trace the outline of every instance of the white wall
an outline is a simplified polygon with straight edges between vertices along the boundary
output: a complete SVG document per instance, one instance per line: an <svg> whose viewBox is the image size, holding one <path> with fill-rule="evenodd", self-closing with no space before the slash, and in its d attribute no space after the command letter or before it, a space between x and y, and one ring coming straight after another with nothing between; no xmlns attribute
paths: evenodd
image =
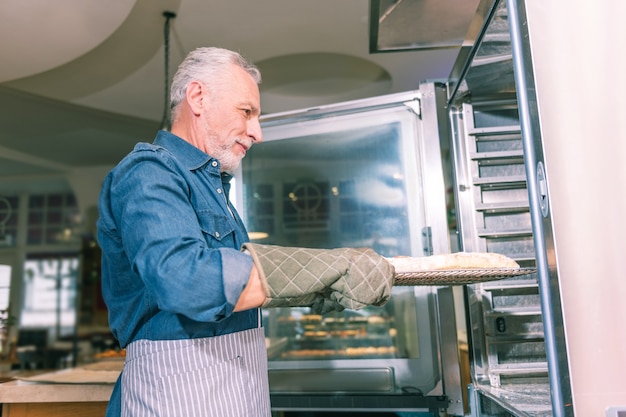
<svg viewBox="0 0 626 417"><path fill-rule="evenodd" d="M543 138L560 278L575 412L575 416L605 416L607 406L626 406L626 241L626 90L623 83L626 72L626 27L622 20L626 13L626 2L619 0L599 2L572 2L568 0L526 0Z"/></svg>

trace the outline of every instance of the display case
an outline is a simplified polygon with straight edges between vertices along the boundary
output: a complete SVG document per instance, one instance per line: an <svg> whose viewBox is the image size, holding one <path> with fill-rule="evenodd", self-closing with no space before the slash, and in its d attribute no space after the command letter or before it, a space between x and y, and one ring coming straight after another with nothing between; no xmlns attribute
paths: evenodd
<svg viewBox="0 0 626 417"><path fill-rule="evenodd" d="M264 319L269 343L268 352L270 363L270 384L272 392L293 393L417 393L424 395L434 392L441 377L437 355L436 323L431 323L428 319L434 316L434 296L428 288L415 292L409 289L395 290L391 300L385 307L320 315L312 314L306 308L266 309Z"/></svg>

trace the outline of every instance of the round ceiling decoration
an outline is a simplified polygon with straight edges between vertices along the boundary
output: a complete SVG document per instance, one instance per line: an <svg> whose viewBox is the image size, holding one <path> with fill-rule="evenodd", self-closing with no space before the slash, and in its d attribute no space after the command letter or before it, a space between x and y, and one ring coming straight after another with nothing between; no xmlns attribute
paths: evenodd
<svg viewBox="0 0 626 417"><path fill-rule="evenodd" d="M260 86L262 92L269 92L286 96L322 96L342 94L361 89L372 84L378 84L391 85L391 76L386 70L377 64L362 58L336 53L299 53L270 58L255 63L262 72L263 80Z"/></svg>
<svg viewBox="0 0 626 417"><path fill-rule="evenodd" d="M0 38L4 40L0 45L0 56L4 57L3 64L0 68L0 83L38 74L69 62L94 49L118 29L125 20L135 4L136 0L119 0L112 2L106 2L99 0L3 0L0 9L0 15L4 17L0 26Z"/></svg>

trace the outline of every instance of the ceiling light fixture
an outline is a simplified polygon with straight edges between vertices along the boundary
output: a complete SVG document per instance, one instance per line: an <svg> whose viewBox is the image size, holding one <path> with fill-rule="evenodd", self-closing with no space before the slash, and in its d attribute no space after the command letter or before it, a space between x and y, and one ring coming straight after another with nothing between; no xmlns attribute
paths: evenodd
<svg viewBox="0 0 626 417"><path fill-rule="evenodd" d="M248 233L250 241L255 240L260 240L265 239L269 237L269 234L265 232L250 232Z"/></svg>
<svg viewBox="0 0 626 417"><path fill-rule="evenodd" d="M479 0L370 0L370 53L394 52L456 48L460 48L464 41L479 5Z"/></svg>

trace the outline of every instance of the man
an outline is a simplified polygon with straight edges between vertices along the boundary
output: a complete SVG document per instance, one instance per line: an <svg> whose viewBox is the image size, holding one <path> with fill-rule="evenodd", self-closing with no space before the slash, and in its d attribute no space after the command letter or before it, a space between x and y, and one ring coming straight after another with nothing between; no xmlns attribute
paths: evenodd
<svg viewBox="0 0 626 417"><path fill-rule="evenodd" d="M126 352L126 363L114 389L106 416L270 417L267 360L259 307L290 306L312 306L316 311L382 305L389 297L394 268L371 250L355 249L316 250L251 244L241 219L228 199L230 175L253 144L261 142L259 83L261 79L258 69L234 52L218 48L200 48L191 52L181 64L173 79L171 90L172 132L160 131L152 144L141 143L108 174L104 182L99 205L98 238L102 251L102 286L112 332Z"/></svg>

